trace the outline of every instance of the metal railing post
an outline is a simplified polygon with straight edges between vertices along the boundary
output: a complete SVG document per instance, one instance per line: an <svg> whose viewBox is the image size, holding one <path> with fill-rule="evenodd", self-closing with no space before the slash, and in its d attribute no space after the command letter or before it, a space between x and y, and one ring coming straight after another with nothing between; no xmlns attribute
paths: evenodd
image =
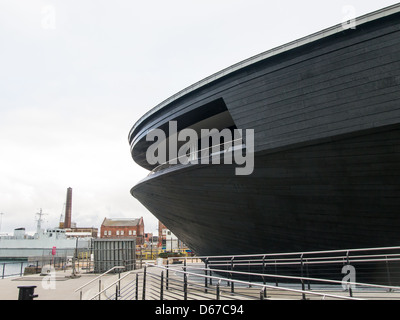
<svg viewBox="0 0 400 320"><path fill-rule="evenodd" d="M136 295L136 300L139 300L139 296L138 292L139 286L139 275L140 274L136 273L136 293L135 291Z"/></svg>
<svg viewBox="0 0 400 320"><path fill-rule="evenodd" d="M389 257L385 256L386 261L384 262L386 262L386 266L387 276L389 286L391 286L392 285L390 272L388 258ZM390 291L392 291L391 289Z"/></svg>
<svg viewBox="0 0 400 320"><path fill-rule="evenodd" d="M187 300L187 286L188 288L187 279L187 275L185 271L184 276L184 300Z"/></svg>
<svg viewBox="0 0 400 320"><path fill-rule="evenodd" d="M347 265L350 266L349 253L349 251L346 252ZM349 293L350 297L353 297L352 289L352 285L350 285L348 286L349 290Z"/></svg>
<svg viewBox="0 0 400 320"><path fill-rule="evenodd" d="M308 279L309 277L309 270L308 265L308 261L306 258L306 265L305 263L306 269L306 275ZM309 280L307 280L308 290L311 290L311 285Z"/></svg>
<svg viewBox="0 0 400 320"><path fill-rule="evenodd" d="M232 271L233 273L234 266L233 262L233 258L232 256L231 263L231 271L230 276L231 280L233 280ZM231 292L233 295L234 291L234 281L231 281Z"/></svg>
<svg viewBox="0 0 400 320"><path fill-rule="evenodd" d="M250 285L251 280L251 276L250 269L251 271L250 264L251 266L251 262L249 259L248 266L248 280L249 284L248 287L251 288L251 283Z"/></svg>
<svg viewBox="0 0 400 320"><path fill-rule="evenodd" d="M264 291L262 288L259 294L260 300L264 300Z"/></svg>
<svg viewBox="0 0 400 320"><path fill-rule="evenodd" d="M304 285L304 281L305 280L301 279L302 289L302 300L306 300L306 296L304 291L305 291Z"/></svg>
<svg viewBox="0 0 400 320"><path fill-rule="evenodd" d="M208 278L207 280L208 271L207 273L208 267L208 258L206 258L205 263L205 271L204 269L205 275L204 280L205 288L204 292L206 293L209 291L207 290L208 284Z"/></svg>
<svg viewBox="0 0 400 320"><path fill-rule="evenodd" d="M265 256L263 256L262 265L262 274L265 274ZM266 283L265 278L266 277L262 276L264 286Z"/></svg>
<svg viewBox="0 0 400 320"><path fill-rule="evenodd" d="M230 263L231 272L230 272L229 276L231 280L232 280L232 277L233 265L234 267L233 263L234 257L232 257ZM231 291L232 289L232 281L230 283L227 284L231 286ZM232 290L231 292L233 293Z"/></svg>
<svg viewBox="0 0 400 320"><path fill-rule="evenodd" d="M162 271L161 274L161 280L160 295L160 300L163 300L163 287L164 275L164 271Z"/></svg>
<svg viewBox="0 0 400 320"><path fill-rule="evenodd" d="M220 300L220 286L221 280L219 280L217 284L216 291L216 300Z"/></svg>
<svg viewBox="0 0 400 320"><path fill-rule="evenodd" d="M120 295L121 282L120 284L121 273L120 270L122 269L118 269L118 280L119 278L118 285L118 291L115 293L118 294L119 297Z"/></svg>
<svg viewBox="0 0 400 320"><path fill-rule="evenodd" d="M143 278L143 287L142 296L142 300L145 300L146 283L146 270L147 266L144 267Z"/></svg>
<svg viewBox="0 0 400 320"><path fill-rule="evenodd" d="M170 289L169 288L169 260L167 257L166 272L166 290Z"/></svg>
<svg viewBox="0 0 400 320"><path fill-rule="evenodd" d="M301 279L302 291L303 291L302 295L302 299L305 300L306 298L304 291L305 291L305 286L303 276L304 278L304 269L303 254L301 254L301 260L300 258L301 264Z"/></svg>

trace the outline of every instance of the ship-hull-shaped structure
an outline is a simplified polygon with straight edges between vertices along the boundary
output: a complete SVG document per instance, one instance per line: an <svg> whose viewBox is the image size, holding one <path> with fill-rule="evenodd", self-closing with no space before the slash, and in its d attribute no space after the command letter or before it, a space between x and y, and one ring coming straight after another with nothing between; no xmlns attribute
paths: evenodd
<svg viewBox="0 0 400 320"><path fill-rule="evenodd" d="M222 255L399 246L400 240L400 5L395 5L356 19L352 27L341 24L261 54L228 68L185 89L163 102L139 119L130 131L129 140L134 161L153 172L131 189L131 193L175 234L199 255ZM215 164L193 163L172 165L171 161L161 165L149 163L146 153L154 142L145 140L151 129L160 129L168 133L170 121L176 121L178 132L188 128L195 130L205 129L254 130L254 169L249 175L237 175L237 164Z"/></svg>

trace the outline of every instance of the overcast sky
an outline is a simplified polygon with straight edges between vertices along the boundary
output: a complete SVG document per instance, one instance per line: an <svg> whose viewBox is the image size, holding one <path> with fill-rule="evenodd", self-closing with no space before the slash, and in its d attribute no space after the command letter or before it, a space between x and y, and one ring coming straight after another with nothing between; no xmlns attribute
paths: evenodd
<svg viewBox="0 0 400 320"><path fill-rule="evenodd" d="M73 187L72 220L82 227L99 227L104 218L144 218L146 232L156 231L157 221L129 192L131 187L146 176L147 172L134 163L130 155L127 135L132 126L144 113L178 91L226 67L259 53L342 22L346 14L342 8L351 5L357 16L397 3L384 0L326 1L208 0L154 0L150 1L116 0L0 0L0 194L1 232L12 232L15 227L26 227L27 231L35 230L35 214L41 207L46 214L44 227L57 226L64 207L67 187Z"/></svg>

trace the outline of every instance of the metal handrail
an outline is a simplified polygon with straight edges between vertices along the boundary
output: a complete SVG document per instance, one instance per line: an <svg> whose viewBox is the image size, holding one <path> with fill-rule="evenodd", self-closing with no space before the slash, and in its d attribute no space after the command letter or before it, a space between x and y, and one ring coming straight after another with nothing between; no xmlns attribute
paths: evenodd
<svg viewBox="0 0 400 320"><path fill-rule="evenodd" d="M327 258L344 259L350 258L354 260L356 258L358 259L368 257L366 258L396 257L400 257L400 253L398 254L381 254L369 255L337 256L333 256L329 257L325 256L321 257L303 257L303 259L311 260L316 263L320 263L319 262L324 263ZM296 262L302 257L286 258L277 259L275 258L267 259L263 256L265 258L261 259L236 260L238 264L241 263L246 263L250 261L252 262L271 261L278 262L283 261L286 263L292 261ZM213 265L216 265L216 263L225 263L236 258L240 258L240 256L233 256L230 260L224 259L226 260L212 260ZM201 259L201 257L187 257L190 259L192 258L197 259ZM215 257L213 257L206 257L211 259ZM374 261L378 261L378 259L374 259Z"/></svg>
<svg viewBox="0 0 400 320"><path fill-rule="evenodd" d="M81 293L80 297L82 300L82 289L88 285L99 279L105 275L109 273L114 270L119 269L125 269L125 266L115 266L113 267L102 274L91 280L87 283L76 289L74 292L81 290Z"/></svg>
<svg viewBox="0 0 400 320"><path fill-rule="evenodd" d="M288 253L240 255L208 256L182 257L186 262L190 259L199 259L207 262L207 264L215 267L232 266L230 267L248 265L255 266L266 266L270 265L277 266L284 265L288 266L293 265L331 264L338 263L344 263L377 262L400 261L400 253L384 253L351 255L352 253L363 252L400 250L400 247L382 247L378 248L347 249L341 250L317 251L306 252ZM311 256L319 254L326 254L326 256ZM343 253L343 255L332 255L337 253ZM333 254L330 256L327 254Z"/></svg>
<svg viewBox="0 0 400 320"><path fill-rule="evenodd" d="M349 265L355 263L386 263L386 279L388 282L386 286L382 284L352 283L346 281L346 285L361 285L359 286L389 289L389 291L400 290L400 287L391 286L391 273L387 264L390 262L396 262L400 261L400 254L392 251L400 249L400 247L381 247L379 248L369 248L341 250L334 250L292 253L262 254L226 256L190 257L184 258L186 263L188 259L201 259L205 262L207 270L211 268L211 271L222 273L246 275L250 277L257 276L263 276L273 278L277 282L279 278L294 279L301 280L304 286L304 281L308 281L308 288L310 289L310 281L320 281L316 278L312 278L283 276L278 276L275 269L275 274L263 274L266 267L289 266L300 266L301 275L303 276L303 267L310 265L331 265L336 264ZM232 270L237 267L248 268L248 272L241 273L237 271ZM250 273L250 268L255 266L257 268L262 267L262 271L260 270ZM326 279L319 282L331 282ZM309 270L304 270L308 277ZM342 283L333 281L332 283ZM312 256L313 254L318 256Z"/></svg>
<svg viewBox="0 0 400 320"><path fill-rule="evenodd" d="M208 268L203 268L186 266L186 268L198 270L208 271L212 271L218 273L230 273L245 275L249 275L262 277L287 279L303 281L308 281L323 282L335 284L343 284L342 281L326 279L319 278L305 277L289 276L270 274L244 272L229 270L214 269ZM400 290L400 286L389 286L385 285L371 284L356 282L347 281L345 285L356 285L360 286L377 288L384 289L396 290ZM230 279L226 279L222 279L230 282L235 280ZM249 282L253 285L255 283Z"/></svg>
<svg viewBox="0 0 400 320"><path fill-rule="evenodd" d="M340 260L328 260L314 261L310 261L304 260L303 262L299 261L289 262L266 262L254 263L250 260L243 261L243 263L239 263L242 261L238 261L233 264L229 261L225 261L225 263L209 263L210 265L215 266L248 266L250 262L252 266L265 266L278 265L276 266L283 265L302 265L323 264L344 263L344 259ZM371 259L359 259L349 258L351 263L360 262L369 262L396 261L400 261L400 255L399 258Z"/></svg>
<svg viewBox="0 0 400 320"><path fill-rule="evenodd" d="M103 293L104 292L111 288L114 285L124 279L128 276L137 272L134 271L131 271L127 273L123 276L112 283L95 295L88 300L92 300Z"/></svg>
<svg viewBox="0 0 400 320"><path fill-rule="evenodd" d="M348 253L364 251L368 251L391 250L400 250L400 246L393 247L383 247L371 248L349 249L334 250L316 251L312 251L284 253L272 253L243 255L224 255L210 256L206 256L186 257L188 258L207 259L212 258L210 259L219 258L235 258L258 257L270 257L287 256L302 255L306 255L336 253Z"/></svg>
<svg viewBox="0 0 400 320"><path fill-rule="evenodd" d="M194 273L186 271L176 270L175 268L175 272L193 276L200 277L208 279L212 279L220 281L222 280L242 284L261 287L262 289L267 288L272 289L276 289L276 286L245 281L234 279L227 279L219 277ZM301 290L289 288L279 287L279 289L284 291L293 292L304 294L317 295L317 296L328 297L347 300L365 300L365 299L350 297L339 295L335 295L326 293L314 292L305 290ZM167 270L170 268L150 264L146 264L150 267L161 268Z"/></svg>
<svg viewBox="0 0 400 320"><path fill-rule="evenodd" d="M149 176L150 176L163 169L164 167L173 166L179 165L179 163L173 164L170 162L175 161L180 159L181 158L186 158L195 154L200 154L205 151L209 151L215 148L223 146L226 144L231 144L231 147L230 147L226 150L221 151L217 152L219 154L225 153L226 152L230 152L236 150L233 148L238 147L243 147L244 146L242 137L238 139L232 140L221 144L210 146L209 147L194 151L189 153L167 161L159 165L152 170L148 175ZM215 156L217 154L215 153L212 153L205 156L196 158L195 160L201 162L202 159L210 158ZM238 141L239 141L243 142L239 145L234 146L236 145L233 144ZM187 164L189 164L191 160L189 160Z"/></svg>
<svg viewBox="0 0 400 320"><path fill-rule="evenodd" d="M400 261L399 254L387 252L391 250L400 249L400 247L390 247L386 248L377 248L346 250L325 251L322 253L346 253L335 256L325 256L305 257L304 253L296 253L297 257L290 256L289 258L285 258L285 254L276 254L281 257L274 260L274 254L232 256L231 260L222 260L217 257L219 263L224 262L226 264L214 264L215 260L211 261L213 257L207 257L204 268L198 264L187 266L187 259L199 259L202 257L182 257L181 259L185 260L185 264L161 266L151 263L146 263L143 281L143 299L145 299L146 277L146 270L147 266L160 269L160 270L166 270L166 288L168 291L168 282L184 282L183 293L186 300L188 295L188 277L191 276L203 278L205 282L204 291L207 295L207 285L208 279L214 280L220 284L222 280L231 284L231 293L233 293L235 283L254 287L261 288L260 299L265 297L267 289L276 289L278 286L277 279L286 279L292 284L301 282L301 289L285 286L278 288L283 291L301 293L304 300L306 295L310 295L340 299L361 300L363 299L353 297L353 287L357 286L367 288L385 289L389 292L399 292L400 286L392 286L389 275L389 285L365 283L352 281L334 280L313 277L308 275L308 269L306 278L301 272L301 276L292 276L268 273L264 273L264 267L262 272L250 271L250 267L254 265L262 266L273 265L277 259L279 264L288 265L324 264L333 263L340 263L344 265L356 262ZM349 296L310 290L310 282L337 285L346 285ZM125 288L121 288L121 278L119 278L102 290L99 287L99 292L90 299L99 297L113 286L116 286L116 299L124 291L132 287L127 284ZM191 284L191 289L190 293L192 296L201 296L197 282ZM168 278L168 271L172 271L177 274L184 274L183 280ZM238 271L232 269L236 266L241 267L249 265L249 271ZM163 271L162 271L161 276L148 271L148 276L162 279ZM239 280L235 275L245 276L249 276L249 281ZM267 279L274 279L277 285L266 284ZM205 274L189 272L191 270L205 270ZM261 281L254 282L250 282L250 277L258 277ZM218 285L216 289L218 300L222 291L221 291ZM250 257L262 257L263 259L242 260ZM231 266L230 270L226 269L218 268L218 266ZM163 285L161 281L160 297L162 298ZM372 252L378 250L386 250L386 252ZM130 272L122 278L123 279L134 272ZM308 290L304 290L306 282L308 286ZM238 293L239 299L244 293ZM362 253L363 252L371 252L370 255ZM351 253L361 252L352 256ZM329 287L336 290L336 286ZM166 259L177 259L175 257ZM256 261L255 265L250 263ZM149 288L150 292L155 290ZM213 271L215 275L210 275ZM314 253L320 254L320 251Z"/></svg>

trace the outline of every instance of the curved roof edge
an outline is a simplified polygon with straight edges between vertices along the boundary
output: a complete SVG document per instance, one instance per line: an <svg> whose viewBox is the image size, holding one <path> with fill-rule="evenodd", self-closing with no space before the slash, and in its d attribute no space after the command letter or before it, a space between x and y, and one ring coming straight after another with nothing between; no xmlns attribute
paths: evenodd
<svg viewBox="0 0 400 320"><path fill-rule="evenodd" d="M167 105L189 93L227 75L250 65L271 57L290 50L341 32L344 30L342 23L336 25L312 34L290 42L266 51L239 62L209 76L191 85L169 97L147 112L137 121L130 131L128 139L139 124L140 125L142 121ZM364 15L356 18L356 25L364 24L400 12L400 3L399 3Z"/></svg>

